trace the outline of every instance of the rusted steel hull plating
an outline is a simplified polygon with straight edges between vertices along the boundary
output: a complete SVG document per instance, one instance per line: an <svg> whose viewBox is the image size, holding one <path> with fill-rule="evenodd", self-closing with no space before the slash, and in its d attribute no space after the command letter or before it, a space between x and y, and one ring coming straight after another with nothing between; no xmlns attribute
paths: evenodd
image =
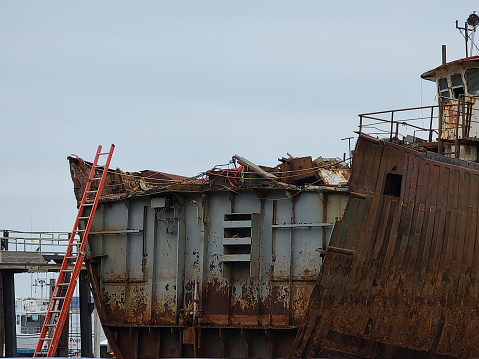
<svg viewBox="0 0 479 359"><path fill-rule="evenodd" d="M121 186L135 187L118 178L117 173L111 173L107 180L113 199L105 199L98 207L89 237L86 263L98 312L104 329L115 355L120 358L187 357L285 357L289 354L313 287L318 277L324 252L336 219L341 218L349 196L348 188L310 186L298 188L291 185L277 186L262 173L258 183L240 185L237 176L217 185L219 178L208 184L178 184L128 195L119 195ZM70 158L71 170L76 189L81 187L84 162ZM231 183L239 184L231 189Z"/></svg>
<svg viewBox="0 0 479 359"><path fill-rule="evenodd" d="M412 149L392 143L380 141L365 135L359 135L350 181L351 196L342 220L336 224L329 244L339 249L327 253L304 320L295 341L292 356L315 357L338 353L370 358L377 357L453 357L462 358L479 357L479 311L479 258L478 223L479 164Z"/></svg>

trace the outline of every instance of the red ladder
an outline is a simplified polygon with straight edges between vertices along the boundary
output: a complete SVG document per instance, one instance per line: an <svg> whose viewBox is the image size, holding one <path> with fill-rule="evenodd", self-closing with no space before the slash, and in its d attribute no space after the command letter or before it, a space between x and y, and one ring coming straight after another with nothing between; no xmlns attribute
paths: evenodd
<svg viewBox="0 0 479 359"><path fill-rule="evenodd" d="M94 216L101 194L114 148L113 144L108 152L101 153L102 146L98 146L97 152L94 160L79 208L73 230L70 236L67 249L48 308L46 316L35 351L34 357L44 356L49 357L54 357L63 328L67 317L79 274L85 257L85 247ZM98 157L108 155L104 165L98 165ZM103 169L101 176L95 176L98 170ZM78 229L81 220L85 229ZM93 194L95 196L92 201Z"/></svg>

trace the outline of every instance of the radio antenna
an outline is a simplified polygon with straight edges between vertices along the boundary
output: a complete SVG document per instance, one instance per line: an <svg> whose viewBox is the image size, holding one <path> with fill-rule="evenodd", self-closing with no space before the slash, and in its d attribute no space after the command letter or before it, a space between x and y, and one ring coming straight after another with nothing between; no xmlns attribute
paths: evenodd
<svg viewBox="0 0 479 359"><path fill-rule="evenodd" d="M479 17L474 10L474 12L470 14L466 22L465 23L464 27L458 27L458 20L456 20L456 28L460 31L463 36L465 40L466 58L469 57L468 46L468 41L471 40L470 53L472 57L474 47L478 47L474 44L474 40L476 29L479 24Z"/></svg>

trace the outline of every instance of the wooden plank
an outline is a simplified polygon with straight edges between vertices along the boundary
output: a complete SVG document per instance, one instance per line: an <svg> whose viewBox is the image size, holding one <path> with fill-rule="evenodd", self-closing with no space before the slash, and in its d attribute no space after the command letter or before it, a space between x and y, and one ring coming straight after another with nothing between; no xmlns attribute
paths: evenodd
<svg viewBox="0 0 479 359"><path fill-rule="evenodd" d="M467 216L468 199L470 183L470 176L463 169L460 173L460 181L459 186L461 195L458 202L458 208L456 238L455 245L453 248L453 253L451 267L451 274L457 281L455 292L456 296L460 297L464 292L464 287L463 266L466 260L464 250L466 243L466 230L467 232L469 222ZM451 286L453 286L455 281L451 281Z"/></svg>
<svg viewBox="0 0 479 359"><path fill-rule="evenodd" d="M465 266L465 272L469 274L469 281L470 283L470 278L473 272L472 269L478 232L477 231L477 216L478 202L476 199L476 195L479 194L479 175L473 174L471 176L470 192L469 196L472 203L472 207L468 214L469 224L469 228L467 232L467 245L465 251L466 255Z"/></svg>
<svg viewBox="0 0 479 359"><path fill-rule="evenodd" d="M394 203L394 215L388 240L388 244L384 255L383 266L382 279L384 283L384 287L385 295L388 296L388 290L392 287L388 284L393 282L389 280L394 267L392 267L393 261L393 257L394 253L398 240L399 223L401 215L401 209L400 205L401 199L398 199L396 203Z"/></svg>
<svg viewBox="0 0 479 359"><path fill-rule="evenodd" d="M412 168L408 172L408 176L406 180L410 184L408 196L409 200L409 205L412 206L412 215L411 219L405 227L403 232L407 238L407 243L402 243L405 244L403 257L398 258L402 262L401 268L407 268L408 262L412 252L414 245L416 230L420 212L422 212L420 198L418 192L422 176L419 176L420 172L420 157L416 155L412 155L411 158ZM405 280L406 271L402 271L400 276L401 280Z"/></svg>
<svg viewBox="0 0 479 359"><path fill-rule="evenodd" d="M347 235L345 239L344 246L346 248L352 249L356 249L359 236L361 232L361 227L363 222L363 218L367 217L366 206L367 201L363 200L359 200L359 204L355 216L355 224Z"/></svg>
<svg viewBox="0 0 479 359"><path fill-rule="evenodd" d="M353 213L355 214L359 205L359 199L351 197L348 204L346 207L342 220L343 223L348 224L338 227L338 236L334 238L334 242L330 244L337 247L342 247L349 227L351 227L355 220Z"/></svg>
<svg viewBox="0 0 479 359"><path fill-rule="evenodd" d="M399 215L399 198L392 198L389 207L389 211L386 225L383 237L384 238L377 254L378 261L374 281L375 284L382 282L385 286L389 275L389 271L391 267L392 254L396 243L397 233L397 228ZM385 294L387 297L386 289L384 287Z"/></svg>
<svg viewBox="0 0 479 359"><path fill-rule="evenodd" d="M377 233L378 227L380 223L382 211L383 191L386 176L393 167L391 161L394 151L387 146L384 146L381 157L376 156L375 165L379 169L370 176L375 176L377 180L370 184L373 186L370 190L374 191L375 195L373 202L374 207L374 212L370 212L371 216L368 222L368 232L370 240L366 249L364 248L360 255L366 261L370 260L371 253L372 253L377 236L372 236L372 233Z"/></svg>
<svg viewBox="0 0 479 359"><path fill-rule="evenodd" d="M447 166L442 166L440 171L439 192L443 195L438 197L438 210L435 215L440 215L435 222L435 226L433 236L435 243L434 250L431 251L430 259L430 263L428 263L428 268L427 272L430 273L433 271L436 273L438 268L441 256L441 251L443 243L444 236L444 232L446 229L447 201L447 196L449 184L452 180L450 177L450 170Z"/></svg>
<svg viewBox="0 0 479 359"><path fill-rule="evenodd" d="M340 246L349 249L356 249L350 244L354 243L357 237L360 226L361 225L362 213L359 212L362 207L364 201L360 199L356 199L353 206L352 211L352 216L350 219L349 224L345 232L345 236Z"/></svg>
<svg viewBox="0 0 479 359"><path fill-rule="evenodd" d="M411 232L412 239L409 254L406 255L405 262L405 266L409 268L415 268L418 257L422 257L422 253L424 245L424 237L421 232L426 229L425 222L429 218L426 215L426 210L427 206L426 201L427 188L429 184L429 165L419 160L418 181L418 185L415 197L415 201L418 205L415 217L417 221L412 225ZM415 280L419 280L419 271L412 271Z"/></svg>
<svg viewBox="0 0 479 359"><path fill-rule="evenodd" d="M359 253L361 252L361 249L366 241L365 236L366 238L367 234L366 228L369 220L371 207L373 201L372 197L367 200L362 200L362 205L364 208L364 213L361 219L358 235L356 238L357 242L355 245L355 254L352 261L350 270L349 277L354 279L349 280L346 286L345 291L355 291L359 284L356 279L358 274L360 259Z"/></svg>

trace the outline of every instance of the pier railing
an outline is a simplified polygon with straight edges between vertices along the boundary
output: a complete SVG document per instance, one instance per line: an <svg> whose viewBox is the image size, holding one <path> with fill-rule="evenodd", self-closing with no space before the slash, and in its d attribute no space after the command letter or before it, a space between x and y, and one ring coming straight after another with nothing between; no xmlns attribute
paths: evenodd
<svg viewBox="0 0 479 359"><path fill-rule="evenodd" d="M9 230L4 230L0 229L0 250L3 251L26 252L37 252L42 255L53 256L64 256L69 241L70 233L66 232L28 232Z"/></svg>

